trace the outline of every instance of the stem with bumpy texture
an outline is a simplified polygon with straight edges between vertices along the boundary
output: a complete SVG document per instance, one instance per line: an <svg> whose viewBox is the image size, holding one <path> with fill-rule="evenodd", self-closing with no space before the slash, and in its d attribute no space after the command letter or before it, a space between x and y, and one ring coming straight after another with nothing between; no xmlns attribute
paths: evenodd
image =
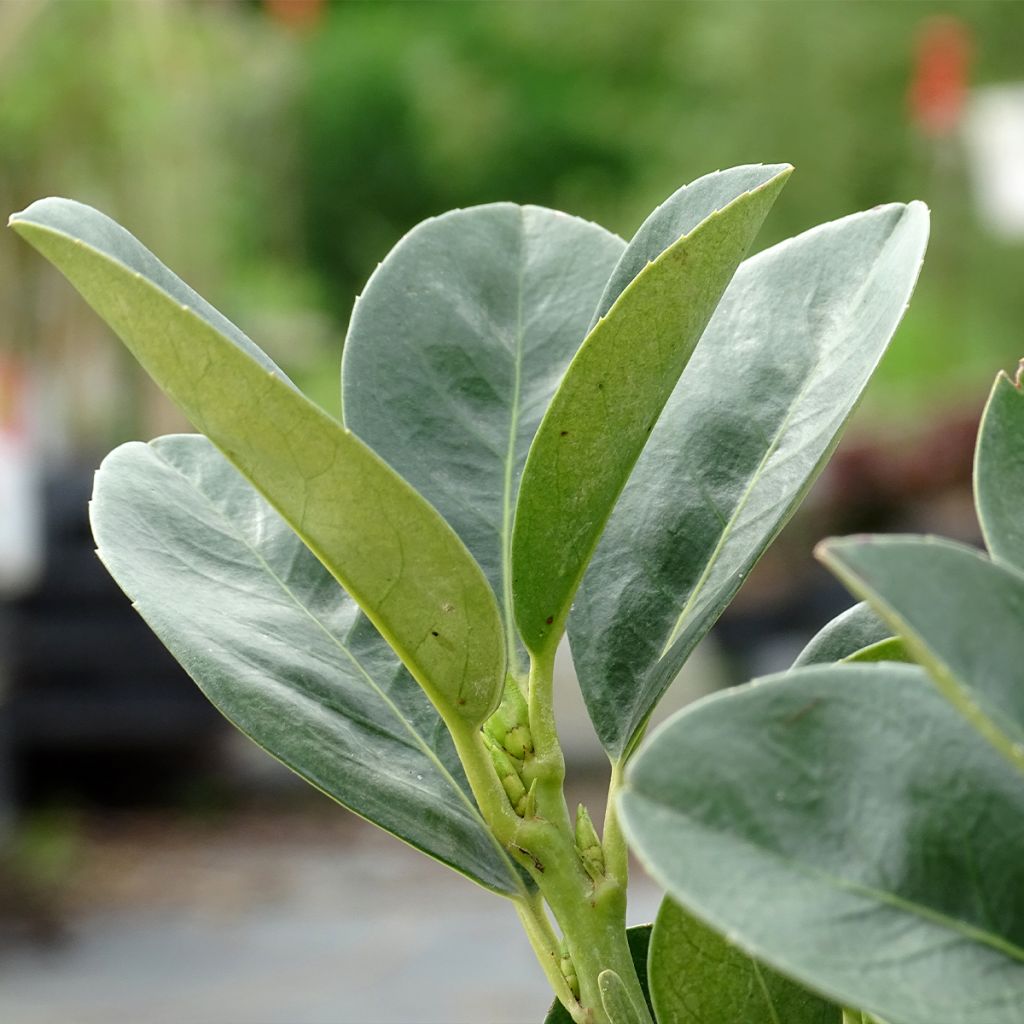
<svg viewBox="0 0 1024 1024"><path fill-rule="evenodd" d="M535 788L534 812L523 819L511 812L506 798L504 808L492 808L490 799L480 807L500 842L530 874L541 892L534 902L517 900L517 908L533 948L558 997L577 1024L608 1024L608 1016L603 1006L598 979L602 971L615 971L632 1001L644 1010L644 1024L650 1024L645 1001L626 938L625 848L614 814L610 819L610 869L596 883L586 871L576 847L575 834L564 798L564 759L556 731L551 701L553 655L532 661L529 690L529 724L535 752L524 764L524 784ZM540 896L547 903L561 931L579 983L579 998L574 997L558 967L556 942L540 903Z"/></svg>

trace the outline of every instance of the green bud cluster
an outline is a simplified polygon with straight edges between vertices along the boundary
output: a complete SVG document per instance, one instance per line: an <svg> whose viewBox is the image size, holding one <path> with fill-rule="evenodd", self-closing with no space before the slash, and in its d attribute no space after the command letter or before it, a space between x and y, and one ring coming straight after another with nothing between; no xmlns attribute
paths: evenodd
<svg viewBox="0 0 1024 1024"><path fill-rule="evenodd" d="M523 776L525 761L533 755L534 749L528 718L528 707L518 682L510 675L506 680L504 695L500 707L483 725L484 739L490 753L495 770L517 815L526 818L536 814L536 779L527 790Z"/></svg>
<svg viewBox="0 0 1024 1024"><path fill-rule="evenodd" d="M563 940L559 961L559 968L569 987L576 999L580 999L580 987L578 977L572 960L570 956L565 942Z"/></svg>
<svg viewBox="0 0 1024 1024"><path fill-rule="evenodd" d="M494 768L510 802L517 815L524 818L533 817L536 813L536 778L527 790L522 775L524 763L509 754L485 731L484 740L490 754Z"/></svg>
<svg viewBox="0 0 1024 1024"><path fill-rule="evenodd" d="M523 762L534 750L529 724L528 706L518 683L513 677L509 676L506 681L503 699L498 709L484 724L483 728L486 734L513 757Z"/></svg>
<svg viewBox="0 0 1024 1024"><path fill-rule="evenodd" d="M584 868L593 881L598 882L604 877L605 873L604 851L589 813L582 803L578 805L575 826L575 844L577 853Z"/></svg>

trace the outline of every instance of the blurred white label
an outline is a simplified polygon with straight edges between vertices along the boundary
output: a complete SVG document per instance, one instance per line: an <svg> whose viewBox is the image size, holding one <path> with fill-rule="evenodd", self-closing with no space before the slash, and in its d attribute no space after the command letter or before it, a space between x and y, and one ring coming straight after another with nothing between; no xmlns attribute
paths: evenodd
<svg viewBox="0 0 1024 1024"><path fill-rule="evenodd" d="M17 364L0 356L0 597L13 596L29 588L37 578L43 565L43 515L38 467L31 444L26 420L27 390L24 376L18 372Z"/></svg>
<svg viewBox="0 0 1024 1024"><path fill-rule="evenodd" d="M973 90L968 105L964 128L977 206L982 221L991 232L1007 240L1024 239L1024 83L984 87Z"/></svg>

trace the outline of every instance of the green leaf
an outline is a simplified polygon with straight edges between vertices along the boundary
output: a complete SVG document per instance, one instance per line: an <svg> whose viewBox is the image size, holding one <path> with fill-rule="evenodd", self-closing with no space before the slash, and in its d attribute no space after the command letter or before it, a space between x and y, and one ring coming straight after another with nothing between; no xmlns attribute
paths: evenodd
<svg viewBox="0 0 1024 1024"><path fill-rule="evenodd" d="M848 609L829 622L813 637L794 662L793 668L816 664L826 664L841 661L866 648L891 638L892 630L874 611L867 602L861 602Z"/></svg>
<svg viewBox="0 0 1024 1024"><path fill-rule="evenodd" d="M454 728L479 725L498 704L503 686L505 663L503 632L493 592L464 546L433 508L361 441L297 392L249 340L201 302L126 231L95 210L64 199L41 200L13 218L12 226L56 265L116 332L153 378L270 502L363 609Z"/></svg>
<svg viewBox="0 0 1024 1024"><path fill-rule="evenodd" d="M739 269L670 400L617 505L581 587L569 623L569 637L589 712L604 746L613 758L620 758L694 648L738 590L750 570L790 516L833 451L841 431L902 316L918 272L928 233L928 210L916 203L883 207L826 224L754 256Z"/></svg>
<svg viewBox="0 0 1024 1024"><path fill-rule="evenodd" d="M642 1011L632 1000L620 976L614 970L608 969L598 974L598 986L601 997L602 1006L611 1024L643 1024L644 1016Z"/></svg>
<svg viewBox="0 0 1024 1024"><path fill-rule="evenodd" d="M986 545L993 558L1024 571L1024 388L1022 384L1023 361L1014 381L1001 372L996 380L981 421L974 471L975 501Z"/></svg>
<svg viewBox="0 0 1024 1024"><path fill-rule="evenodd" d="M859 597L865 598L902 638L912 656L929 671L944 694L969 721L1019 769L1024 772L1024 688L1021 684L1024 661L1024 574L994 562L975 549L934 537L872 537L830 540L818 546L818 557Z"/></svg>
<svg viewBox="0 0 1024 1024"><path fill-rule="evenodd" d="M512 543L513 590L516 620L525 645L534 655L550 654L559 640L573 596L608 517L673 388L728 283L792 169L778 166L763 168L760 186L737 196L716 213L706 209L707 196L697 189L702 219L690 233L673 242L626 287L580 347L551 402L531 446L523 473L516 509ZM747 188L750 177L744 173L736 184ZM726 188L715 195L722 202Z"/></svg>
<svg viewBox="0 0 1024 1024"><path fill-rule="evenodd" d="M345 423L440 511L480 563L502 605L509 651L515 653L518 645L512 617L509 555L515 498L526 454L550 398L586 332L589 318L626 243L598 226L548 209L504 203L454 211L422 223L402 239L373 274L354 310L344 350L342 379Z"/></svg>
<svg viewBox="0 0 1024 1024"><path fill-rule="evenodd" d="M651 1013L647 970L648 952L651 939L652 928L650 924L628 928L626 933L628 945L641 987ZM571 1016L559 1001L555 1000L544 1019L544 1024L573 1024Z"/></svg>
<svg viewBox="0 0 1024 1024"><path fill-rule="evenodd" d="M689 234L705 219L734 201L736 197L762 187L766 182L787 169L789 165L770 165L752 164L710 173L679 189L652 212L633 236L608 279L590 324L591 330L600 319L608 314L618 297L641 272L679 239Z"/></svg>
<svg viewBox="0 0 1024 1024"><path fill-rule="evenodd" d="M914 659L907 650L905 645L900 637L889 637L854 652L841 660L848 662L893 662L914 663Z"/></svg>
<svg viewBox="0 0 1024 1024"><path fill-rule="evenodd" d="M814 666L708 698L673 717L657 731L631 765L620 804L626 834L648 870L671 897L754 957L837 1002L903 1024L1019 1024L1024 995L1024 789L999 755L948 705L920 667L890 664Z"/></svg>
<svg viewBox="0 0 1024 1024"><path fill-rule="evenodd" d="M146 621L220 711L253 740L317 788L360 815L489 888L508 895L522 890L518 876L478 813L448 733L436 711L356 605L278 515L207 440L192 434L124 445L106 457L96 477L91 516L100 557Z"/></svg>
<svg viewBox="0 0 1024 1024"><path fill-rule="evenodd" d="M649 969L653 1003L659 1024L705 1024L712 1021L733 1024L841 1024L841 1009L755 961L666 897L655 922L651 943Z"/></svg>

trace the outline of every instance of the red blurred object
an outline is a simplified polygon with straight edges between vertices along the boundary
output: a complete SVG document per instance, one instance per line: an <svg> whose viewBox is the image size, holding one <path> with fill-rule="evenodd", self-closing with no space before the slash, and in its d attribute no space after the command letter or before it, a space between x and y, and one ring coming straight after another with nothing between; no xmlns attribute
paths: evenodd
<svg viewBox="0 0 1024 1024"><path fill-rule="evenodd" d="M271 18L289 28L302 30L311 28L318 23L323 13L325 6L324 0L264 0L264 6Z"/></svg>
<svg viewBox="0 0 1024 1024"><path fill-rule="evenodd" d="M924 22L917 40L914 75L908 95L912 118L923 134L933 137L942 137L951 135L959 123L967 93L969 73L973 50L971 34L967 26L954 17L936 17Z"/></svg>

